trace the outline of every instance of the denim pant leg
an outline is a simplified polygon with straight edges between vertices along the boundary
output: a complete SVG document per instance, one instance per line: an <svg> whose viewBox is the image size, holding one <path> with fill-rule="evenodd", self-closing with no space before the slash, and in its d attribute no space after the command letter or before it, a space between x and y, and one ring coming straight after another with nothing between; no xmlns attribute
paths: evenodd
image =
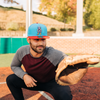
<svg viewBox="0 0 100 100"><path fill-rule="evenodd" d="M23 91L22 93L22 88L28 89L29 90L33 90L37 91L41 89L38 89L41 87L35 86L37 87L28 88L25 84L23 80L14 74L12 74L8 76L6 80L8 86L12 94L15 99L16 100L24 100Z"/></svg>
<svg viewBox="0 0 100 100"><path fill-rule="evenodd" d="M54 98L56 100L72 100L72 96L71 91L69 86L64 86L58 85L55 81L55 79L52 80L52 81L45 84L44 83L45 86L43 90L50 93Z"/></svg>
<svg viewBox="0 0 100 100"><path fill-rule="evenodd" d="M29 90L41 91L45 91L50 93L54 98L56 100L72 100L72 95L71 94L70 87L68 86L64 86L58 85L55 81L55 79L52 80L52 81L45 83L38 83L37 81L37 86L35 87L29 88L27 87L22 79L18 77L14 74L10 75L9 75L6 80L7 82L7 84L12 94L15 99L16 100L24 100L23 93L22 94L22 89L20 88L25 88Z"/></svg>

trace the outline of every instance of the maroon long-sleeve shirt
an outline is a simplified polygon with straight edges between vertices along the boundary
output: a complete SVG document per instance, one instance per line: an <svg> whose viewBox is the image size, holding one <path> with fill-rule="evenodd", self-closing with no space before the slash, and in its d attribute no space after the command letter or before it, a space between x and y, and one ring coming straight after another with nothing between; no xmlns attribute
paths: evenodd
<svg viewBox="0 0 100 100"><path fill-rule="evenodd" d="M28 44L27 46L23 46L17 50L17 51L12 61L11 66L11 67L14 72L18 77L23 78L24 74L28 74L32 76L34 78L39 82L47 82L53 79L54 77L55 79L55 71L57 67L57 66L66 55L60 51L57 50L51 47L46 47L44 51L44 52L41 57L36 58L31 55L30 52L30 47ZM23 71L21 67L22 63L24 67L25 68L26 72Z"/></svg>

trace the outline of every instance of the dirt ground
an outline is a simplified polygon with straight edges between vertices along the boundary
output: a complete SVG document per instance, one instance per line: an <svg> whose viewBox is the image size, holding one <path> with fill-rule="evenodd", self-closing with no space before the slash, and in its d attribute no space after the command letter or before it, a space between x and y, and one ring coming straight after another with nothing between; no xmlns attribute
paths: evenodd
<svg viewBox="0 0 100 100"><path fill-rule="evenodd" d="M70 86L73 97L73 100L100 100L100 78L99 80L100 76L100 68L93 68L89 67L88 70L88 71L84 77L83 77L81 81L74 85ZM35 98L34 100L49 100L47 99L37 91L32 91L24 89L23 88L23 92L24 94L25 100L33 100L33 98ZM6 84L4 83L5 84L0 84L0 100L14 100ZM5 82L6 82L6 78L9 74L13 73L10 68L11 67L4 67L0 68L0 83ZM45 93L48 95L52 98L53 98L49 93Z"/></svg>

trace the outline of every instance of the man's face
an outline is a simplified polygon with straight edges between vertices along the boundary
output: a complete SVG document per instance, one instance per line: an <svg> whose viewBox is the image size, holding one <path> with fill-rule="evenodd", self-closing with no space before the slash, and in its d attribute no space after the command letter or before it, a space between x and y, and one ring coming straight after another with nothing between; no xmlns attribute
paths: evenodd
<svg viewBox="0 0 100 100"><path fill-rule="evenodd" d="M32 50L35 52L40 54L41 52L42 54L46 46L46 39L29 39L28 41Z"/></svg>

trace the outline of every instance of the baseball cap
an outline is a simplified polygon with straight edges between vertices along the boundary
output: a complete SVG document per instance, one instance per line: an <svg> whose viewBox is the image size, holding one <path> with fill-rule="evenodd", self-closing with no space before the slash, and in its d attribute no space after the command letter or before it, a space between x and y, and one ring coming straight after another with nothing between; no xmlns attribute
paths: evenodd
<svg viewBox="0 0 100 100"><path fill-rule="evenodd" d="M44 24L36 23L35 24L31 24L28 29L28 38L35 39L39 39L43 38L47 39L51 37L47 36L47 28Z"/></svg>

